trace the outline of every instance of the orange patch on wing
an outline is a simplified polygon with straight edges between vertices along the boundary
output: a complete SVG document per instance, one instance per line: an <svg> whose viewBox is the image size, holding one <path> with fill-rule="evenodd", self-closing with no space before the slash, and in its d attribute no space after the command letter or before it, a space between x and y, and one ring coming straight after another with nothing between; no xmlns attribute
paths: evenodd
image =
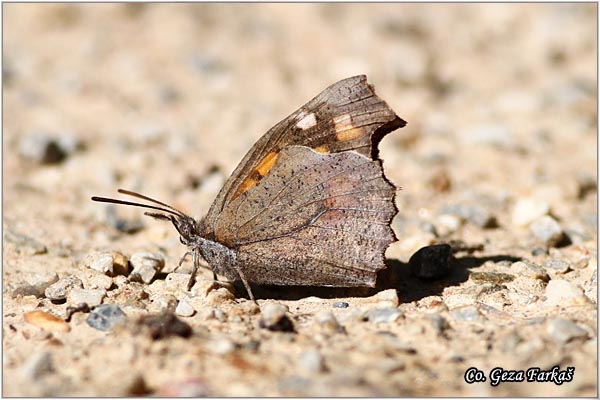
<svg viewBox="0 0 600 400"><path fill-rule="evenodd" d="M336 139L339 141L348 141L363 136L365 132L364 128L360 127L354 127L352 124L351 114L344 114L334 118L335 129L336 133Z"/></svg>
<svg viewBox="0 0 600 400"><path fill-rule="evenodd" d="M317 152L323 154L329 154L329 149L327 145L328 144L324 144L320 146L319 146L313 149Z"/></svg>
<svg viewBox="0 0 600 400"><path fill-rule="evenodd" d="M255 170L256 171L263 177L268 173L275 163L278 157L279 153L276 151L271 151L262 159L256 167Z"/></svg>
<svg viewBox="0 0 600 400"><path fill-rule="evenodd" d="M236 198L256 185L271 169L274 165L278 157L279 153L276 151L271 151L262 159L246 178L240 185L232 197L230 201L234 201Z"/></svg>

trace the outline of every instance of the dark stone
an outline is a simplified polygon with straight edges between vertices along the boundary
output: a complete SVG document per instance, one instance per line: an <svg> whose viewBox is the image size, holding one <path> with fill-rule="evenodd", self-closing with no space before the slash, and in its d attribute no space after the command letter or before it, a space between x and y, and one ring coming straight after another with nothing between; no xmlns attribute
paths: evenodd
<svg viewBox="0 0 600 400"><path fill-rule="evenodd" d="M437 279L446 276L449 271L449 262L452 252L451 246L447 244L439 244L421 248L409 259L409 266L412 274L421 279Z"/></svg>

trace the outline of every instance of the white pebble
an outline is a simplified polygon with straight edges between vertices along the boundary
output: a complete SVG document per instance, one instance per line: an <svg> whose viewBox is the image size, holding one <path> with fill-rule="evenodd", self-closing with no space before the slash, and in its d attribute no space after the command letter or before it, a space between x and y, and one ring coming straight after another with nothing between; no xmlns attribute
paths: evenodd
<svg viewBox="0 0 600 400"><path fill-rule="evenodd" d="M512 218L511 218L513 225L520 226L526 226L537 219L549 213L550 207L548 203L535 197L527 197L518 199L514 206L512 213Z"/></svg>
<svg viewBox="0 0 600 400"><path fill-rule="evenodd" d="M559 279L553 279L548 284L546 288L546 299L545 304L549 307L563 307L567 306L588 304L590 301L585 295L582 289L577 285L568 281Z"/></svg>
<svg viewBox="0 0 600 400"><path fill-rule="evenodd" d="M73 288L67 295L68 302L72 305L78 305L85 302L88 306L95 306L101 304L103 299L106 295L106 290L102 289L91 289Z"/></svg>
<svg viewBox="0 0 600 400"><path fill-rule="evenodd" d="M180 316L184 317L188 317L192 316L195 312L194 308L193 308L187 300L183 299L181 300L180 300L175 310L175 313Z"/></svg>

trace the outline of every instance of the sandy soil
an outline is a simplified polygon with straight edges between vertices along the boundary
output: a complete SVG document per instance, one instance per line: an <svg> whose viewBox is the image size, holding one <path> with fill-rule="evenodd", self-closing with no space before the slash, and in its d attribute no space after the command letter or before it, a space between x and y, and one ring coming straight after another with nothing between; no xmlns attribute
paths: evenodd
<svg viewBox="0 0 600 400"><path fill-rule="evenodd" d="M253 4L96 4L74 5L3 4L3 396L481 396L597 396L597 17L596 4ZM204 269L191 293L184 290L190 263L174 273L175 265L185 250L171 225L144 217L139 209L113 208L89 201L92 195L114 196L119 186L145 193L201 217L245 152L266 130L333 82L364 72L379 94L409 124L380 143L387 176L401 188L396 200L400 212L392 224L400 240L388 248L389 268L377 290L328 290L316 288L256 288L262 312L252 306L241 287L228 285L210 290L212 274ZM103 252L118 252L128 259L143 250L165 259L165 268L150 283L136 282L115 271L113 277L88 267ZM408 260L420 247L452 241L455 251L447 275L428 281L409 274ZM79 311L66 323L67 309L81 301L118 305L128 318L107 332L93 328L85 321L91 314ZM560 385L552 382L493 382L491 370L551 370L555 365L563 372L574 366L573 378ZM171 336L144 318L177 307L178 318L192 327L191 336L171 321L162 324L175 330ZM486 382L466 383L463 376L470 367L484 372Z"/></svg>

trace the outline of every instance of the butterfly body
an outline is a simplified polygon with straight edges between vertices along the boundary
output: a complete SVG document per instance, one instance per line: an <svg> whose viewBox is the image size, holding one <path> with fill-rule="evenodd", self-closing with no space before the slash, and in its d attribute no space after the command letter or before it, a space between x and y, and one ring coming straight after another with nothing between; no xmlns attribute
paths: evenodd
<svg viewBox="0 0 600 400"><path fill-rule="evenodd" d="M172 221L194 258L194 274L201 256L215 273L233 280L241 280L252 298L249 283L281 285L356 286L374 286L378 271L384 268L385 249L396 239L390 226L391 220L397 211L394 202L396 188L384 175L377 146L382 137L405 124L374 92L364 76L356 76L336 83L276 125L255 143L225 184L205 217L198 221L163 203L128 191L121 192L149 200L169 208L149 207L165 211L170 215L150 213L150 215ZM120 202L104 198L93 198L98 201ZM143 205L121 201L121 204Z"/></svg>

